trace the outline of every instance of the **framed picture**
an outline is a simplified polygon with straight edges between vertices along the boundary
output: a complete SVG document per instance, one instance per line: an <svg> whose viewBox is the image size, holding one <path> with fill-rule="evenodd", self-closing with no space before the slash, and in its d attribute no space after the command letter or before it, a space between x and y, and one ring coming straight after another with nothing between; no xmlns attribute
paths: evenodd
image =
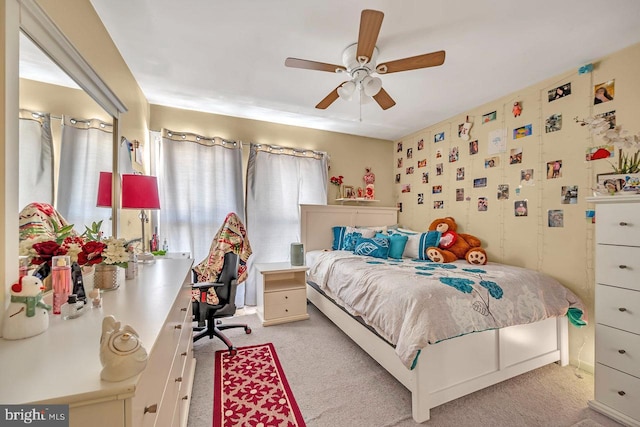
<svg viewBox="0 0 640 427"><path fill-rule="evenodd" d="M351 199L355 199L356 198L356 194L353 186L349 186L345 185L344 187L343 185L343 198Z"/></svg>

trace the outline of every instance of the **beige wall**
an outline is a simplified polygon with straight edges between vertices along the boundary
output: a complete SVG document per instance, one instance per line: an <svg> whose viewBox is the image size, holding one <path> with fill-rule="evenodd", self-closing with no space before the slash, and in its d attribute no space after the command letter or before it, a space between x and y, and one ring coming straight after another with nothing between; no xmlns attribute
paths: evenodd
<svg viewBox="0 0 640 427"><path fill-rule="evenodd" d="M190 132L209 137L218 136L226 139L244 142L243 162L246 167L251 142L322 151L326 152L331 156L329 176L343 175L347 185L364 186L363 176L365 172L365 167L370 166L376 175L376 199L380 200L376 205L385 206L394 206L392 172L388 160L392 155L393 146L390 141L356 136L272 123L211 114L161 106L151 105L151 129L158 130L163 128L180 132ZM335 188L331 186L328 193L329 204L335 203Z"/></svg>
<svg viewBox="0 0 640 427"><path fill-rule="evenodd" d="M616 123L635 133L640 130L637 118L640 114L640 80L636 71L640 68L640 45L636 45L597 61L593 73L579 75L576 69L496 100L405 137L394 143L393 175L400 173L401 183L395 185L394 198L404 206L399 223L415 229L426 229L433 219L453 215L462 231L481 237L491 261L495 261L540 270L558 279L582 298L589 308L590 326L580 329L570 327L570 355L572 363L592 368L594 361L594 324L593 320L594 282L594 224L585 219L585 210L594 208L584 200L593 193L597 174L613 171L608 160L585 161L585 151L601 142L592 139L587 129L580 126L573 119L616 110ZM501 128L507 129L507 152L495 155L488 155L488 132ZM613 101L593 106L594 85L615 79L615 96ZM457 137L458 125L464 122L467 115L472 124L470 141L478 139L480 152L472 157L469 153L469 142ZM561 204L561 186L578 185L578 204ZM572 94L549 103L547 92L553 88L571 82ZM564 211L564 228L547 227L547 211L557 209ZM558 132L545 133L545 119L553 114L562 114L562 128ZM562 159L562 178L546 179L546 163ZM534 169L534 186L523 186L516 195L522 169ZM514 217L514 202L518 200L528 200L528 217ZM532 124L533 134L520 139L513 139L513 129ZM508 164L511 148L522 148L523 160L521 164ZM497 200L498 184L509 184L509 200ZM453 147L459 147L459 162L448 163L448 154ZM485 158L499 156L499 166L485 169ZM482 213L477 209L479 196L488 198L488 210ZM497 120L482 124L482 115L497 110ZM487 177L487 187L473 189L473 179ZM514 102L522 102L522 116L514 117L512 110ZM456 201L456 188L464 188L465 201ZM456 168L465 168L465 179L456 181ZM445 131L445 140L434 144L434 135ZM436 163L442 163L444 170L442 176L435 176ZM429 171L429 184L422 184L422 171ZM411 184L411 193L401 193L402 184ZM442 194L432 194L433 185L442 185ZM434 209L433 204L437 200L444 201L444 209ZM427 168L417 168L418 160L427 159ZM418 206L417 193L424 193L424 204ZM424 138L424 151L417 151L417 142ZM406 167L414 166L414 175L406 175ZM413 148L413 159L407 159L407 148ZM436 149L442 149L443 159L436 159ZM400 156L404 159L402 168L396 167ZM397 152L397 142L402 142L403 152Z"/></svg>

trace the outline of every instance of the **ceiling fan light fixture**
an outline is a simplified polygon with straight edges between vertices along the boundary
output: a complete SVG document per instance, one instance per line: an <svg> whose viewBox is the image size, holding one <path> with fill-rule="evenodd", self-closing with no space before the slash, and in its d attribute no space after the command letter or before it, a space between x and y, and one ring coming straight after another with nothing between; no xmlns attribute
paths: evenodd
<svg viewBox="0 0 640 427"><path fill-rule="evenodd" d="M379 93L382 87L382 83L381 78L368 76L364 78L362 83L364 92L366 95L372 97Z"/></svg>
<svg viewBox="0 0 640 427"><path fill-rule="evenodd" d="M355 92L356 86L354 82L350 81L349 81L347 82L346 82L341 86L337 89L338 95L339 97L348 101L352 99L353 93Z"/></svg>

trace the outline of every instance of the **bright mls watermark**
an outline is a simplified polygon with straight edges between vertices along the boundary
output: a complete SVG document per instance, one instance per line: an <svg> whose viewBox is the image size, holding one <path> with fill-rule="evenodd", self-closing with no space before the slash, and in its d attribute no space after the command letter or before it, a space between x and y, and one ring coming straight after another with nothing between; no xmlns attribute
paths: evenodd
<svg viewBox="0 0 640 427"><path fill-rule="evenodd" d="M69 427L69 405L0 405L0 427L26 426L49 427Z"/></svg>

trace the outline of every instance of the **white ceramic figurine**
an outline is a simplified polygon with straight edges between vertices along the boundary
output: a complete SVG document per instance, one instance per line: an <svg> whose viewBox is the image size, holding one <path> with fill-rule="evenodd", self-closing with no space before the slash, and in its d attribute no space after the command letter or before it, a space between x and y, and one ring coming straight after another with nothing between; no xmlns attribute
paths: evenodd
<svg viewBox="0 0 640 427"><path fill-rule="evenodd" d="M142 345L136 332L131 326L127 325L121 328L121 324L112 315L104 317L102 325L102 333L100 341L100 358L103 368L101 372L101 379L114 382L123 380L131 377L141 372L146 366L148 358L147 352Z"/></svg>
<svg viewBox="0 0 640 427"><path fill-rule="evenodd" d="M20 278L18 282L13 284L10 290L11 296L10 303L6 310L4 315L2 336L8 340L16 340L31 337L40 334L49 328L49 316L48 312L52 307L42 301L44 287L42 282L39 278L27 275Z"/></svg>

